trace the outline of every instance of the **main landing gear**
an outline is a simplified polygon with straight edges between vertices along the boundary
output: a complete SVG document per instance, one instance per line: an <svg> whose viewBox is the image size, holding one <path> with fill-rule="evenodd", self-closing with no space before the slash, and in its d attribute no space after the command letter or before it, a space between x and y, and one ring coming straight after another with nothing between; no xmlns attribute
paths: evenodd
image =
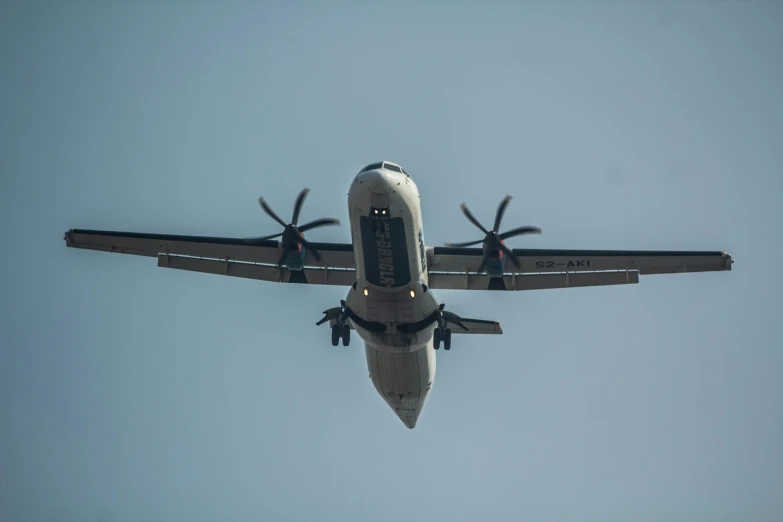
<svg viewBox="0 0 783 522"><path fill-rule="evenodd" d="M315 324L318 325L324 324L328 321L332 323L331 330L331 340L333 346L338 346L341 339L343 346L348 346L350 342L351 329L348 323L348 314L349 310L346 307L345 301L341 301L341 306L328 309L324 311L324 317Z"/></svg>
<svg viewBox="0 0 783 522"><path fill-rule="evenodd" d="M451 329L447 328L443 328L437 327L434 331L434 349L438 350L442 341L445 350L450 350L451 346Z"/></svg>
<svg viewBox="0 0 783 522"><path fill-rule="evenodd" d="M351 328L347 325L342 325L336 324L331 327L331 338L333 346L338 346L341 338L343 346L348 346L350 342L350 334Z"/></svg>

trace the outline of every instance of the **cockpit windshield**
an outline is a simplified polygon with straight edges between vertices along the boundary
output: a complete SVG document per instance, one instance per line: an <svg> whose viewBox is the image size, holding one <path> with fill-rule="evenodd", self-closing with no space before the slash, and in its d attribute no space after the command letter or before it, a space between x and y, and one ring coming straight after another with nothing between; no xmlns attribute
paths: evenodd
<svg viewBox="0 0 783 522"><path fill-rule="evenodd" d="M382 168L383 167L383 163L375 163L367 166L360 171L360 173L366 172L372 170L377 170Z"/></svg>
<svg viewBox="0 0 783 522"><path fill-rule="evenodd" d="M380 162L368 165L361 170L360 174L367 171L384 169L402 173L409 176L405 170L399 166L393 163L387 162Z"/></svg>
<svg viewBox="0 0 783 522"><path fill-rule="evenodd" d="M385 162L383 166L383 168L397 172L402 172L402 169L398 166L391 163Z"/></svg>

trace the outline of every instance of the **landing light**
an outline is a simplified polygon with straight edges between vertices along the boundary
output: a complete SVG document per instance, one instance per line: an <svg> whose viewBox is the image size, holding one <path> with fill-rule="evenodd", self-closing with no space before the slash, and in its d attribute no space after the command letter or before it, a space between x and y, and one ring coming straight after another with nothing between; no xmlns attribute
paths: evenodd
<svg viewBox="0 0 783 522"><path fill-rule="evenodd" d="M366 296L368 296L369 292L368 288L364 288L363 293Z"/></svg>
<svg viewBox="0 0 783 522"><path fill-rule="evenodd" d="M410 293L411 298L415 298L415 291L416 290L412 289L411 288Z"/></svg>

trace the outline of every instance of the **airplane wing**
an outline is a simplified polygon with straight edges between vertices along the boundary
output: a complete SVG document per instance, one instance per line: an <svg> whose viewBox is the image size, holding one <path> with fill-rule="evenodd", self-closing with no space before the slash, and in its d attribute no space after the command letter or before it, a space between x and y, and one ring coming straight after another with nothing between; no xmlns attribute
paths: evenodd
<svg viewBox="0 0 783 522"><path fill-rule="evenodd" d="M491 277L484 273L477 273L483 254L482 248L431 247L426 250L429 269L429 286L433 289L501 290L528 290L595 286L638 283L640 275L731 270L732 260L729 254L719 251L653 251L512 249L520 261L520 267L516 268L510 260L506 263L506 273L501 277Z"/></svg>
<svg viewBox="0 0 783 522"><path fill-rule="evenodd" d="M152 257L156 257L158 266L162 267L268 281L349 286L356 282L352 244L310 242L320 252L321 260L316 260L308 250L302 271L294 271L276 266L283 252L277 241L230 238L155 234L73 229L64 234L67 247Z"/></svg>

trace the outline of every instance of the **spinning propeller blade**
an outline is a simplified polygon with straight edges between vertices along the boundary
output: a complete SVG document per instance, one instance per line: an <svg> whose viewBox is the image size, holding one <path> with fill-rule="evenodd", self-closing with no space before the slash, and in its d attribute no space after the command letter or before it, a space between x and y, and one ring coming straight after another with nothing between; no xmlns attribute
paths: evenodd
<svg viewBox="0 0 783 522"><path fill-rule="evenodd" d="M504 240L513 237L526 234L538 233L542 233L541 228L533 226L524 226L515 228L499 234L499 229L506 210L512 198L513 197L507 195L501 201L497 209L492 230L488 231L475 217L470 211L465 203L460 204L462 212L470 222L485 233L484 238L474 241L458 243L445 243L449 247L465 247L479 244L483 244L484 253L477 272L483 272L493 252L499 251L508 256L517 267L521 266L518 258L511 249L505 246Z"/></svg>
<svg viewBox="0 0 783 522"><path fill-rule="evenodd" d="M278 264L282 264L288 252L296 249L301 245L305 247L312 253L316 260L320 261L320 254L314 246L303 237L304 232L323 226L334 225L340 225L340 220L332 218L322 218L311 221L301 226L297 226L298 222L304 202L309 192L309 188L304 188L297 196L294 206L291 223L287 224L275 213L262 197L258 201L264 212L279 224L284 227L283 231L276 234L261 237L247 238L248 241L259 240L266 240L281 237L283 253Z"/></svg>

